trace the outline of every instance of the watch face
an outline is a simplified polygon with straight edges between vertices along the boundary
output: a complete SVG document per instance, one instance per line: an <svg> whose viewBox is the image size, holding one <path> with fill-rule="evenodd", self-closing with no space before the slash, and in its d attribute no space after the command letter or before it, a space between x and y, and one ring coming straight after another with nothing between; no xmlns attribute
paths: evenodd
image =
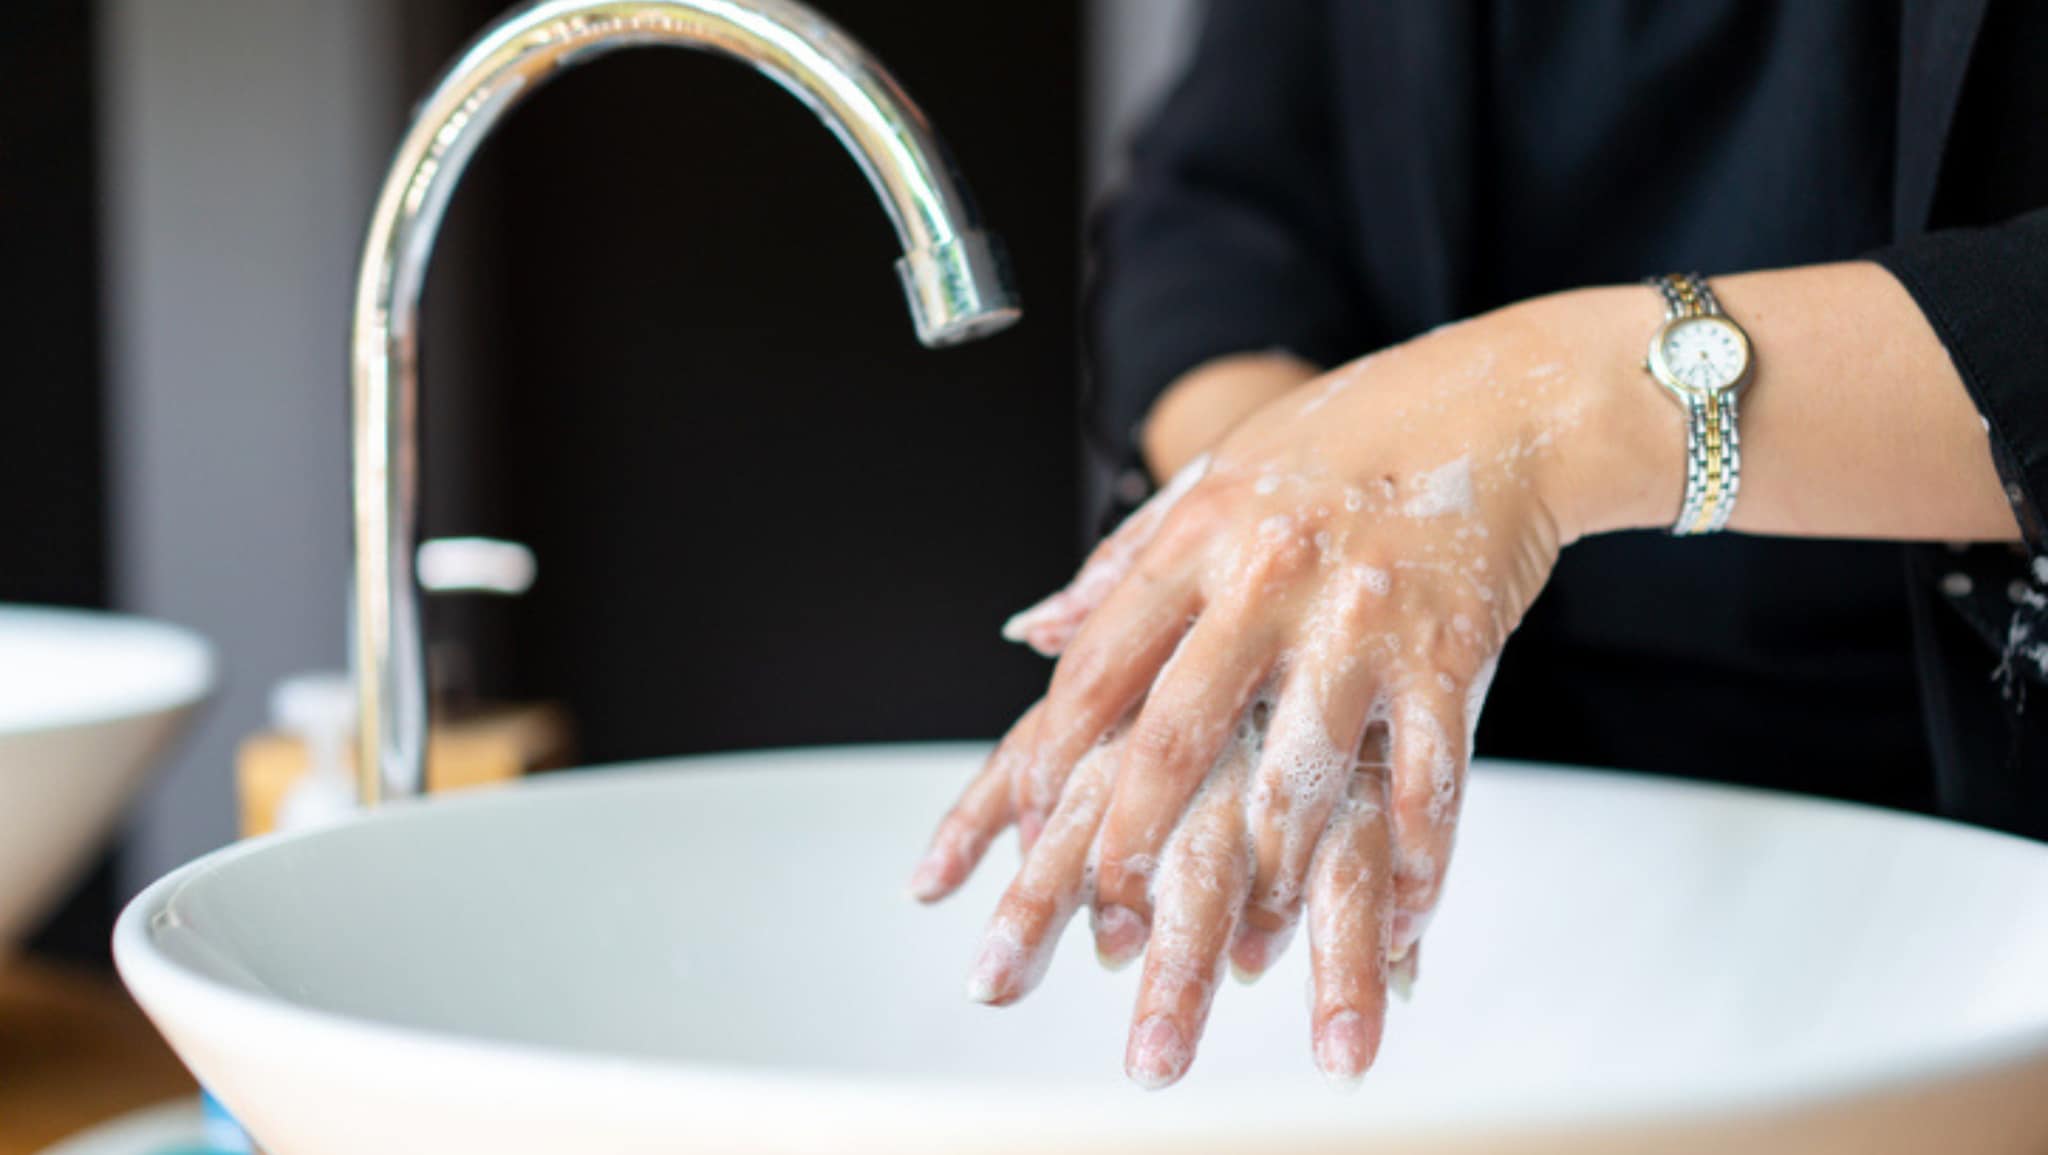
<svg viewBox="0 0 2048 1155"><path fill-rule="evenodd" d="M1748 365L1749 355L1747 340L1733 324L1716 317L1685 319L1670 325L1664 334L1660 351L1663 369L1680 385L1703 393L1729 389L1741 379Z"/></svg>

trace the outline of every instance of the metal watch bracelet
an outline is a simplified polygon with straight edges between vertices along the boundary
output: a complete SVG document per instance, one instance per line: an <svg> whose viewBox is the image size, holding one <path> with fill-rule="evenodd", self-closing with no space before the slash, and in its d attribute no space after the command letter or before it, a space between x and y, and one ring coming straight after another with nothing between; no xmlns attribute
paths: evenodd
<svg viewBox="0 0 2048 1155"><path fill-rule="evenodd" d="M1741 464L1736 390L1729 389L1680 395L1687 412L1686 475L1683 503L1669 532L1683 536L1717 532L1725 529L1739 493ZM1649 280L1664 298L1667 321L1685 317L1722 317L1722 309L1708 284L1697 274L1666 274Z"/></svg>

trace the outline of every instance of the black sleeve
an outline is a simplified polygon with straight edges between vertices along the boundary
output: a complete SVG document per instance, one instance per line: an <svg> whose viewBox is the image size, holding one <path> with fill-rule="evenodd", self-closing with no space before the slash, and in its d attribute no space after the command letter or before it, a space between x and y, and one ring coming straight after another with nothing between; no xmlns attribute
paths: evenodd
<svg viewBox="0 0 2048 1155"><path fill-rule="evenodd" d="M1135 432L1156 398L1176 377L1207 360L1232 353L1284 349L1316 364L1333 364L1361 346L1350 281L1342 254L1348 229L1334 157L1326 5L1318 0L1214 0L1188 73L1135 143L1127 184L1096 224L1096 275L1090 291L1091 381L1088 416L1098 449L1120 466L1134 460Z"/></svg>
<svg viewBox="0 0 2048 1155"><path fill-rule="evenodd" d="M1980 550L1945 557L1928 571L1945 577L1942 598L1958 612L1983 645L1983 665L1963 670L1981 685L1997 684L2014 713L2024 710L2025 685L2048 682L2048 542L2041 515L2048 498L2048 209L2039 209L1994 226L1937 231L1908 240L1872 255L1905 286L1942 342L1984 422L1992 456L2025 542L2024 551Z"/></svg>
<svg viewBox="0 0 2048 1155"><path fill-rule="evenodd" d="M1945 230L1919 236L1873 255L1904 285L1942 341L1985 422L1995 460L2030 551L2039 556L2047 546L2040 514L2048 497L2048 209L2039 209L1994 227Z"/></svg>

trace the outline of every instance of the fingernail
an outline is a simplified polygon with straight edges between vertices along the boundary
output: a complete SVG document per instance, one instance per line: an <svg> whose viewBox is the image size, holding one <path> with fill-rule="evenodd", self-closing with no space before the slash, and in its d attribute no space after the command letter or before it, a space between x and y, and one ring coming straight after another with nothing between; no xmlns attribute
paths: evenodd
<svg viewBox="0 0 2048 1155"><path fill-rule="evenodd" d="M1323 1026L1316 1041L1316 1057L1318 1066L1333 1086L1346 1091L1358 1086L1373 1057L1374 1042L1370 1037L1364 1017L1356 1011L1346 1010L1330 1018Z"/></svg>
<svg viewBox="0 0 2048 1155"><path fill-rule="evenodd" d="M1252 985L1263 972L1267 966L1265 933L1257 931L1244 931L1231 949L1229 959L1230 970L1234 979L1244 985Z"/></svg>
<svg viewBox="0 0 2048 1155"><path fill-rule="evenodd" d="M1110 905L1094 911L1091 920L1098 958L1104 966L1112 970L1121 970L1142 954L1149 932L1143 920L1132 909L1119 905Z"/></svg>
<svg viewBox="0 0 2048 1155"><path fill-rule="evenodd" d="M1132 1036L1126 1066L1127 1076L1147 1090L1161 1089L1177 1081L1184 1075L1193 1055L1177 1027L1164 1015L1154 1015L1143 1022Z"/></svg>
<svg viewBox="0 0 2048 1155"><path fill-rule="evenodd" d="M920 902L931 902L943 896L948 890L949 856L935 849L917 865L909 881L909 892L914 899Z"/></svg>
<svg viewBox="0 0 2048 1155"><path fill-rule="evenodd" d="M1053 616L1065 594L1064 590L1054 593L1031 606L1014 614L1004 622L1001 633L1004 639L1016 643L1024 643L1033 629L1045 620Z"/></svg>
<svg viewBox="0 0 2048 1155"><path fill-rule="evenodd" d="M966 995L973 1002L994 1005L1007 996L1013 987L1017 969L1018 953L1017 947L992 933L985 939L967 978Z"/></svg>
<svg viewBox="0 0 2048 1155"><path fill-rule="evenodd" d="M1391 948L1389 954L1390 961L1397 961L1408 953L1411 947L1423 936L1429 925L1434 913L1433 909L1416 911L1406 910L1396 911L1393 922Z"/></svg>
<svg viewBox="0 0 2048 1155"><path fill-rule="evenodd" d="M1248 929L1242 932L1230 955L1231 974L1241 983L1251 984L1263 975L1283 954L1292 936L1292 926L1280 931L1270 932Z"/></svg>
<svg viewBox="0 0 2048 1155"><path fill-rule="evenodd" d="M1419 973L1419 952L1410 950L1400 958L1390 961L1388 976L1390 990L1404 1002L1412 1001L1414 985Z"/></svg>
<svg viewBox="0 0 2048 1155"><path fill-rule="evenodd" d="M1010 616L1001 627L1001 635L1004 640L1020 644L1024 643L1032 622L1029 610Z"/></svg>

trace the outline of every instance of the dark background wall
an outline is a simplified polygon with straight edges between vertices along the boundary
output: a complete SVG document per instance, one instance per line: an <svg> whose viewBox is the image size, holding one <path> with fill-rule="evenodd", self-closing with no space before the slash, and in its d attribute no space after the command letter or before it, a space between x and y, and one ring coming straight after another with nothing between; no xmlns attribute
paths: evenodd
<svg viewBox="0 0 2048 1155"><path fill-rule="evenodd" d="M996 735L1044 683L1044 664L996 639L1000 621L1062 580L1076 557L1075 319L1080 225L1080 31L1077 5L946 5L946 20L895 0L835 0L822 7L883 58L945 134L989 221L1009 243L1027 304L1024 324L989 341L932 353L916 345L892 269L897 242L853 162L807 110L740 64L670 49L631 50L563 76L511 118L478 160L450 215L452 251L432 271L425 310L458 312L466 323L429 332L422 370L430 416L427 532L507 535L536 547L542 579L519 606L462 615L489 684L514 695L569 702L591 761L758 745ZM495 6L474 5L474 28Z"/></svg>
<svg viewBox="0 0 2048 1155"><path fill-rule="evenodd" d="M98 307L97 179L93 140L95 96L89 5L67 0L24 0L9 7L6 34L0 36L0 74L8 94L0 103L0 349L6 350L0 393L0 602L30 602L91 608L105 605L108 593L102 408L103 390ZM92 955L100 951L104 915L113 902L112 869L103 861L33 945L47 952Z"/></svg>
<svg viewBox="0 0 2048 1155"><path fill-rule="evenodd" d="M0 540L0 599L99 607L106 599L100 337L97 315L97 189L92 141L95 108L88 5L66 0L24 0L9 7L7 35L0 36L0 70L8 95L0 104L0 324L0 345L7 353L0 389L7 405L0 424Z"/></svg>

